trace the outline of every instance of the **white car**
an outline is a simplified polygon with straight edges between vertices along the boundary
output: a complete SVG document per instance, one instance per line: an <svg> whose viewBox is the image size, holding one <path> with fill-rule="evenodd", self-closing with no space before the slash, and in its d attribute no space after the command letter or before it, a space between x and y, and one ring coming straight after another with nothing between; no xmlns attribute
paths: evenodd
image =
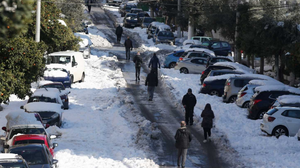
<svg viewBox="0 0 300 168"><path fill-rule="evenodd" d="M201 58L196 57L182 61L177 62L176 66L174 68L175 70L179 70L181 74L182 73L186 73L184 74L192 73L199 74L206 69L207 59L205 58Z"/></svg>
<svg viewBox="0 0 300 168"><path fill-rule="evenodd" d="M291 136L293 136L297 134L300 127L300 108L296 107L275 107L277 108L270 109L263 117L263 121L261 122L260 129L264 132L270 135L276 136L277 138L282 135Z"/></svg>

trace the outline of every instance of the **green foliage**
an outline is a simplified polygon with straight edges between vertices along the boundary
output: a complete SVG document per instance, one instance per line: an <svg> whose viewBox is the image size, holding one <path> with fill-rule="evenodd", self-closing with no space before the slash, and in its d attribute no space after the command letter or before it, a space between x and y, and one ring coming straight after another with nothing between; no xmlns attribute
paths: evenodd
<svg viewBox="0 0 300 168"><path fill-rule="evenodd" d="M30 94L30 84L34 81L41 75L41 71L45 65L43 60L43 54L46 50L46 45L42 42L37 44L34 40L25 38L12 38L5 42L0 42L0 61L1 67L0 71L1 75L0 82L0 103L8 101L10 94L15 94L21 98L25 98L26 95Z"/></svg>
<svg viewBox="0 0 300 168"><path fill-rule="evenodd" d="M3 39L15 37L27 31L27 26L31 21L31 15L33 0L27 0L23 1L17 0L0 0L0 39Z"/></svg>

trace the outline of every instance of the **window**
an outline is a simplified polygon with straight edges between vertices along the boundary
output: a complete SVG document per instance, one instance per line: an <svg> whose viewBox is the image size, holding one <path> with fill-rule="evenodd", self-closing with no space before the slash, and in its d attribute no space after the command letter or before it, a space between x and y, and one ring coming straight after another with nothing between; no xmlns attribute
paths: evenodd
<svg viewBox="0 0 300 168"><path fill-rule="evenodd" d="M227 48L228 46L229 48L229 44L225 42L221 42L222 46Z"/></svg>
<svg viewBox="0 0 300 168"><path fill-rule="evenodd" d="M194 59L190 61L193 63L200 64L206 64L206 60L200 59Z"/></svg>
<svg viewBox="0 0 300 168"><path fill-rule="evenodd" d="M269 115L271 115L278 111L278 109L274 108L270 110L266 113Z"/></svg>
<svg viewBox="0 0 300 168"><path fill-rule="evenodd" d="M215 49L221 48L221 47L220 43L213 43L213 45L211 46L214 50Z"/></svg>
<svg viewBox="0 0 300 168"><path fill-rule="evenodd" d="M193 38L193 40L199 40L200 42L200 38Z"/></svg>
<svg viewBox="0 0 300 168"><path fill-rule="evenodd" d="M243 87L244 85L243 84L243 80L239 79L235 79L237 80L234 80L234 86L237 87Z"/></svg>
<svg viewBox="0 0 300 168"><path fill-rule="evenodd" d="M209 39L205 38L202 38L201 41L202 43L207 42L209 42Z"/></svg>
<svg viewBox="0 0 300 168"><path fill-rule="evenodd" d="M300 111L298 110L288 110L284 112L288 112L283 116L291 117L292 118L296 118L300 119Z"/></svg>
<svg viewBox="0 0 300 168"><path fill-rule="evenodd" d="M197 57L198 55L198 53L191 53L188 57L188 58Z"/></svg>

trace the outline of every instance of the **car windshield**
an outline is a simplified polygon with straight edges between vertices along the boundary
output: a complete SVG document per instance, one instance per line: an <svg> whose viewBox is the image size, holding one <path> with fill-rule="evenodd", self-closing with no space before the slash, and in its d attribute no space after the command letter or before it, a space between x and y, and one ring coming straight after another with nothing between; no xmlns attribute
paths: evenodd
<svg viewBox="0 0 300 168"><path fill-rule="evenodd" d="M137 15L127 15L126 18L128 20L137 20Z"/></svg>
<svg viewBox="0 0 300 168"><path fill-rule="evenodd" d="M70 63L71 59L71 57L69 56L49 56L47 62L49 64L54 63L61 64L65 64Z"/></svg>
<svg viewBox="0 0 300 168"><path fill-rule="evenodd" d="M47 84L39 87L42 88L56 88L60 90L65 90L65 87L61 84Z"/></svg>
<svg viewBox="0 0 300 168"><path fill-rule="evenodd" d="M27 168L25 164L21 163L12 163L14 162L6 163L1 163L0 161L0 168Z"/></svg>
<svg viewBox="0 0 300 168"><path fill-rule="evenodd" d="M57 103L56 98L45 97L41 96L33 96L35 97L30 97L27 103L36 102L44 102L53 103Z"/></svg>
<svg viewBox="0 0 300 168"><path fill-rule="evenodd" d="M128 10L132 9L130 8L135 8L137 6L131 5L127 5L126 8Z"/></svg>
<svg viewBox="0 0 300 168"><path fill-rule="evenodd" d="M40 144L44 144L44 141L42 140L22 140L18 141L15 141L14 145L15 143L15 145L20 144L31 144L35 143Z"/></svg>
<svg viewBox="0 0 300 168"><path fill-rule="evenodd" d="M21 128L17 129L13 129L11 132L9 140L10 139L15 135L20 134L42 134L46 135L45 129L41 128Z"/></svg>
<svg viewBox="0 0 300 168"><path fill-rule="evenodd" d="M276 100L272 106L275 107L279 107L280 105L279 101Z"/></svg>
<svg viewBox="0 0 300 168"><path fill-rule="evenodd" d="M55 112L37 112L40 114L41 118L45 119L49 119L55 114L57 113Z"/></svg>
<svg viewBox="0 0 300 168"><path fill-rule="evenodd" d="M144 23L151 23L153 20L153 18L144 18Z"/></svg>
<svg viewBox="0 0 300 168"><path fill-rule="evenodd" d="M158 36L169 37L174 37L173 33L168 31L163 31L159 33Z"/></svg>
<svg viewBox="0 0 300 168"><path fill-rule="evenodd" d="M278 109L274 108L270 110L266 113L269 115L271 115L278 111Z"/></svg>
<svg viewBox="0 0 300 168"><path fill-rule="evenodd" d="M14 153L22 156L26 161L29 165L46 164L48 164L46 158L45 154L44 153L41 148L32 148L34 147L28 148L24 148L20 147L22 148L15 148L10 150L10 153Z"/></svg>

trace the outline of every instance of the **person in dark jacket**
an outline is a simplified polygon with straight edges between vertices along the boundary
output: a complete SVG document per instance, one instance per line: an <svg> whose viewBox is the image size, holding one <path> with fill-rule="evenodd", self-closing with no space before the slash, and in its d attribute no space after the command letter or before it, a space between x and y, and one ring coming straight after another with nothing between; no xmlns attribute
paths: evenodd
<svg viewBox="0 0 300 168"><path fill-rule="evenodd" d="M149 101L152 101L153 99L153 97L155 86L158 86L158 80L157 76L154 71L155 70L151 70L151 71L147 76L145 83L145 86L148 86L148 90L147 88L149 96Z"/></svg>
<svg viewBox="0 0 300 168"><path fill-rule="evenodd" d="M197 101L195 96L192 92L192 89L190 88L189 87L188 92L186 95L185 94L182 100L182 103L185 109L185 119L187 126L190 122L190 125L193 125L193 120L194 106L196 105Z"/></svg>
<svg viewBox="0 0 300 168"><path fill-rule="evenodd" d="M189 147L191 140L192 140L191 135L189 131L186 127L186 125L185 121L181 121L181 128L178 129L176 133L175 138L176 142L175 145L178 150L177 166L180 166L180 162L181 160L181 164L182 168L186 167L185 166L185 163L186 159L187 151Z"/></svg>
<svg viewBox="0 0 300 168"><path fill-rule="evenodd" d="M126 50L126 60L130 60L130 49L131 51L133 47L132 42L130 39L129 35L125 41L124 45Z"/></svg>
<svg viewBox="0 0 300 168"><path fill-rule="evenodd" d="M86 0L86 6L88 7L88 11L90 14L91 10L92 3L96 2L93 0Z"/></svg>
<svg viewBox="0 0 300 168"><path fill-rule="evenodd" d="M211 105L208 103L207 103L204 109L201 114L201 116L203 119L201 125L203 127L204 133L204 141L202 142L206 143L207 141L207 134L210 138L211 134L211 129L213 125L214 113L211 108ZM210 139L209 140L210 142Z"/></svg>
<svg viewBox="0 0 300 168"><path fill-rule="evenodd" d="M141 66L143 62L141 56L140 57L140 52L137 52L137 54L133 59L134 64L135 62L136 76L136 81L139 80L140 80L140 72Z"/></svg>
<svg viewBox="0 0 300 168"><path fill-rule="evenodd" d="M158 71L157 73L158 68L160 68L160 63L158 57L157 58L156 53L154 53L153 56L150 61L148 67L154 70L157 76Z"/></svg>
<svg viewBox="0 0 300 168"><path fill-rule="evenodd" d="M119 25L116 29L117 41L118 44L120 44L121 38L123 32L123 28Z"/></svg>

